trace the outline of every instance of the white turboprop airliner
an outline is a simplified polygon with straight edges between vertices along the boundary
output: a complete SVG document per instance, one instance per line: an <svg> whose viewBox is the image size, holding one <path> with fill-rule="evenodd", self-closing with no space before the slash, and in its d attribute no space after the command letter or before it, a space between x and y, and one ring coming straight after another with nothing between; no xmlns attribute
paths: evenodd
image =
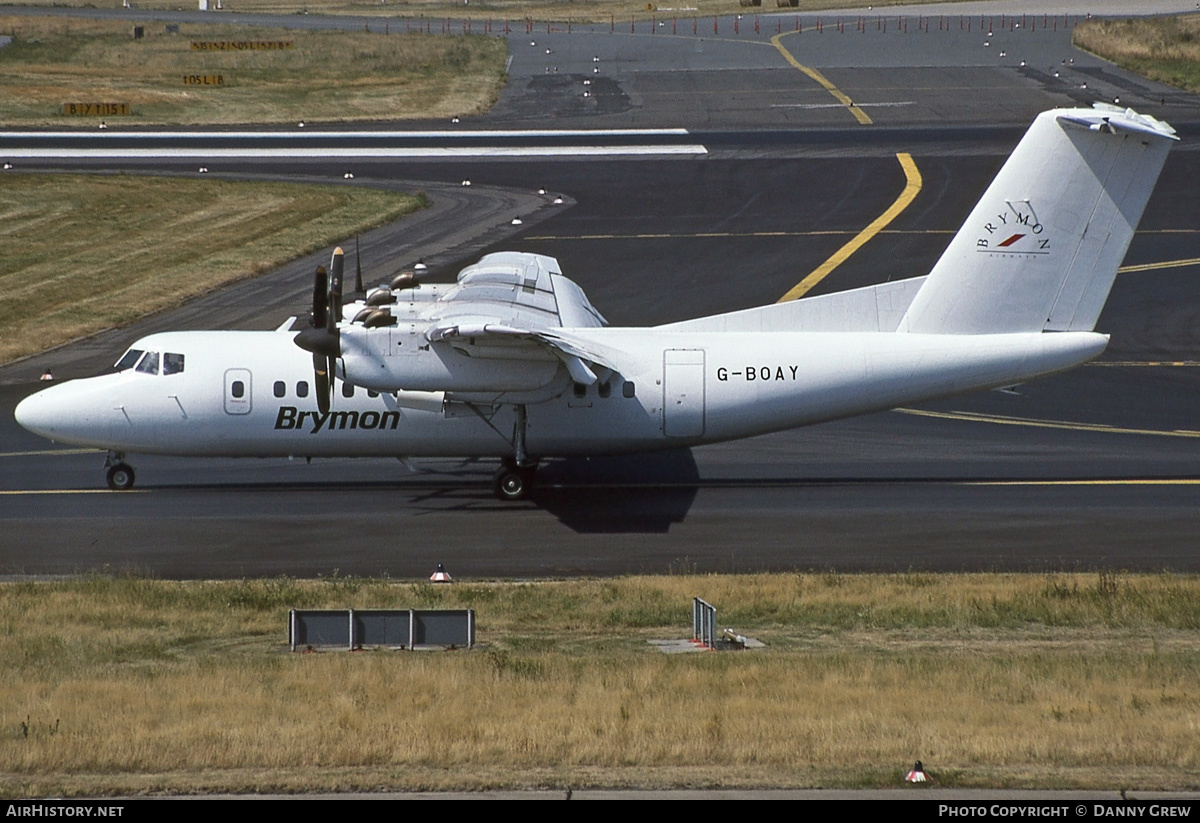
<svg viewBox="0 0 1200 823"><path fill-rule="evenodd" d="M142 338L119 360L116 373L54 385L27 398L15 410L20 425L53 441L108 449L107 482L114 489L129 489L135 481L126 453L220 456L473 456L501 458L494 489L502 498L519 499L530 490L539 458L626 453L731 440L881 410L972 390L1008 386L1077 366L1103 353L1109 337L1092 331L1175 136L1168 124L1129 110L1101 105L1040 114L928 276L650 328L609 328L576 284L562 275L554 258L526 253L492 253L462 272L453 286L423 285L404 275L357 303L342 307L343 256L335 251L331 274L318 268L310 327L300 331L223 331L163 333Z"/></svg>

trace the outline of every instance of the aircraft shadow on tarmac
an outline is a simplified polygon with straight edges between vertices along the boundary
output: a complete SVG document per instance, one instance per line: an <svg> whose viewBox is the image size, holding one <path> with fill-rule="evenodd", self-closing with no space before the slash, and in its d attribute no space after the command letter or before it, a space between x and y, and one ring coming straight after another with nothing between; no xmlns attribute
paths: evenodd
<svg viewBox="0 0 1200 823"><path fill-rule="evenodd" d="M700 478L696 463L689 448L633 456L573 458L547 463L539 472L539 484L532 496L533 502L577 533L659 533L668 531L671 525L683 521L697 494Z"/></svg>
<svg viewBox="0 0 1200 823"><path fill-rule="evenodd" d="M577 533L667 533L673 524L683 523L703 482L690 449L674 449L650 454L609 457L584 457L559 459L543 463L538 474L538 482L526 500L519 503L498 501L478 487L480 478L474 461L466 461L459 475L466 485L447 486L440 478L435 487L413 495L407 503L410 508L438 511L455 510L465 513L485 510L491 513L535 508L546 512ZM438 472L444 479L445 469Z"/></svg>

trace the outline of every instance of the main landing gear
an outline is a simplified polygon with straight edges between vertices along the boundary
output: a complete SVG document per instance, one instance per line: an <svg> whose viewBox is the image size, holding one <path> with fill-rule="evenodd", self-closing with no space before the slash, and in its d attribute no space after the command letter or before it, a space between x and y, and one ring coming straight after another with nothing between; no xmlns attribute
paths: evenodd
<svg viewBox="0 0 1200 823"><path fill-rule="evenodd" d="M135 473L132 467L124 462L124 454L117 452L109 452L106 459L106 478L108 487L115 491L125 491L131 489L135 482Z"/></svg>
<svg viewBox="0 0 1200 823"><path fill-rule="evenodd" d="M518 466L512 458L505 458L493 479L493 489L496 496L503 500L515 501L523 499L528 496L533 487L537 465Z"/></svg>
<svg viewBox="0 0 1200 823"><path fill-rule="evenodd" d="M529 457L525 447L527 422L525 405L517 405L515 409L514 433L513 438L514 456L502 458L502 463L493 480L493 491L498 498L509 501L521 500L528 496L533 487L537 468L537 461Z"/></svg>

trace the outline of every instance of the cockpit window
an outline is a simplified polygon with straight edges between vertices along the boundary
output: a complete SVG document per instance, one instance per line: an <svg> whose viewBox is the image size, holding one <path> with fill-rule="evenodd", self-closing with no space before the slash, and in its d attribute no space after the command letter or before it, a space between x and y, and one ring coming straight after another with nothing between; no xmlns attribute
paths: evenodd
<svg viewBox="0 0 1200 823"><path fill-rule="evenodd" d="M163 355L162 370L162 375L168 375L180 373L184 372L185 358L184 354L174 353L166 353Z"/></svg>
<svg viewBox="0 0 1200 823"><path fill-rule="evenodd" d="M114 366L119 372L127 369L133 368L144 353L144 350L132 349L131 347L120 359Z"/></svg>
<svg viewBox="0 0 1200 823"><path fill-rule="evenodd" d="M159 352L147 352L137 366L136 371L153 375L157 375L159 370Z"/></svg>

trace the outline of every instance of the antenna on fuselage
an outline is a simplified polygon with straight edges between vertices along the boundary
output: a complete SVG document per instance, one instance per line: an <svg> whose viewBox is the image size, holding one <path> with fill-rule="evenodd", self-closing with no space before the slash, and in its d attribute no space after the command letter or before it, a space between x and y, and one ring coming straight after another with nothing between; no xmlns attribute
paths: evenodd
<svg viewBox="0 0 1200 823"><path fill-rule="evenodd" d="M363 284L360 251L360 239L357 234L355 238L356 244L356 269L354 295L358 297L365 295L365 290Z"/></svg>

